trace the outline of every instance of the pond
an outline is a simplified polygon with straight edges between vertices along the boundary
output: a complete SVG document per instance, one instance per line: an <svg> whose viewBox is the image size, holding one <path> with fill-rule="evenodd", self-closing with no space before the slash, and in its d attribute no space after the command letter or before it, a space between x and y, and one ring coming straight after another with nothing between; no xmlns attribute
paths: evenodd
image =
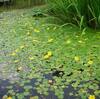
<svg viewBox="0 0 100 99"><path fill-rule="evenodd" d="M87 31L81 31L76 27L68 25L67 27L60 27L59 25L53 24L49 24L46 22L50 21L49 16L47 19L47 16L43 17L35 15L34 13L40 11L38 8L37 10L32 8L33 9L26 9L14 10L0 13L0 32L0 87L0 99L2 99L2 97L7 97L11 99L86 99L91 95L96 97L96 99L99 99L100 90L99 80L100 76L99 73L100 55L99 51L100 47L98 42L100 41L100 32L87 29Z"/></svg>

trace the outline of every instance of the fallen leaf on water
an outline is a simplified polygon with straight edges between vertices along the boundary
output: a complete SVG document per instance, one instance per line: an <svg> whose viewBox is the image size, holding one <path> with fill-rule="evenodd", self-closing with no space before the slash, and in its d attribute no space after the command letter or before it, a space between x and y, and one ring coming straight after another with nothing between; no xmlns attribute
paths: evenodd
<svg viewBox="0 0 100 99"><path fill-rule="evenodd" d="M17 72L22 71L23 68L22 67L18 67L17 70Z"/></svg>
<svg viewBox="0 0 100 99"><path fill-rule="evenodd" d="M53 84L53 81L52 80L48 80L49 85L50 84Z"/></svg>

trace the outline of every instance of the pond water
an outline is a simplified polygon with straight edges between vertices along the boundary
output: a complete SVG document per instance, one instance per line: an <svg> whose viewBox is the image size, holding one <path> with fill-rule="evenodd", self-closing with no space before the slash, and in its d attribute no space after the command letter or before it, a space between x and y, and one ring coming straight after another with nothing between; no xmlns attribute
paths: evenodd
<svg viewBox="0 0 100 99"><path fill-rule="evenodd" d="M12 85L12 89L10 89L14 91L13 92L19 93L23 93L25 91L23 87L20 87L18 84L14 83L16 84L11 84L9 80L0 80L0 99L2 99L2 97L6 95L10 96L12 95L8 93L8 88L6 87L10 86L11 87ZM31 95L32 96L38 96L39 98L40 99L58 99L56 95L53 93L55 92L49 91L49 95L47 96L42 95L38 93L37 92L34 88L30 90L30 95L25 96L25 98L23 99L29 99ZM77 99L78 98L79 99L79 97L71 96L69 96L69 93L74 91L72 87L69 85L69 87L64 90L64 98L62 99ZM32 87L36 86L34 84L36 80L34 79L32 79L29 84L28 82L26 85L31 85Z"/></svg>
<svg viewBox="0 0 100 99"><path fill-rule="evenodd" d="M98 82L100 82L95 79L95 77L99 78L99 74L97 76L95 70L98 70L99 59L98 55L99 51L98 40L99 33L95 34L95 37L92 32L90 35L83 35L80 33L76 33L78 32L75 27L75 31L71 26L63 29L66 29L64 30L62 29L54 26L50 26L45 23L42 19L43 18L34 18L33 11L34 13L36 12L31 9L31 10L27 9L23 10L17 10L9 12L4 12L0 14L1 19L0 20L0 75L0 99L5 95L11 96L15 99L29 99L30 96L37 96L41 99L81 99L81 97L79 96L83 96L83 99L85 99L88 97L84 97L88 92L88 96L94 92L89 92L88 87L92 89L95 89L95 91L99 89ZM96 61L94 65L92 60L88 61L89 56L93 57L94 61ZM47 60L45 59L43 57L48 55L49 52L50 57L51 58ZM93 68L93 73L91 73L91 66L96 68ZM89 81L91 82L86 82L81 85L82 81ZM79 91L80 95L77 93L77 91ZM77 88L81 89L80 92ZM93 36L95 38L90 38ZM90 66L86 63L88 62ZM82 91L84 93L81 95ZM31 15L28 13L31 12ZM91 47L91 43L93 44ZM99 99L98 97L95 99ZM70 34L73 33L73 35ZM53 42L51 41L54 40Z"/></svg>

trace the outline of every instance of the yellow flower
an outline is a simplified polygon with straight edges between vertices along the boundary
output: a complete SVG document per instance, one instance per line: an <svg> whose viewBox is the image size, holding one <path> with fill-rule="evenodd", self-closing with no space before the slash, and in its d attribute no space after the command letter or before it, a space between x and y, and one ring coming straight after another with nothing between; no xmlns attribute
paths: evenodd
<svg viewBox="0 0 100 99"><path fill-rule="evenodd" d="M9 96L8 98L7 96L7 99L11 99L13 98Z"/></svg>
<svg viewBox="0 0 100 99"><path fill-rule="evenodd" d="M48 51L46 55L45 54L44 59L48 59L52 56L52 52L50 51Z"/></svg>
<svg viewBox="0 0 100 99"><path fill-rule="evenodd" d="M10 56L16 56L16 53L14 52L10 54L12 55Z"/></svg>
<svg viewBox="0 0 100 99"><path fill-rule="evenodd" d="M48 51L47 54L48 56L52 56L52 52L50 51Z"/></svg>
<svg viewBox="0 0 100 99"><path fill-rule="evenodd" d="M94 95L90 95L88 99L96 99Z"/></svg>
<svg viewBox="0 0 100 99"><path fill-rule="evenodd" d="M41 31L37 29L34 29L34 33L35 32L37 33Z"/></svg>
<svg viewBox="0 0 100 99"><path fill-rule="evenodd" d="M29 60L33 60L35 58L33 57L29 57Z"/></svg>
<svg viewBox="0 0 100 99"><path fill-rule="evenodd" d="M46 56L45 54L44 59L49 59L51 57L47 55Z"/></svg>
<svg viewBox="0 0 100 99"><path fill-rule="evenodd" d="M91 61L90 59L88 62L89 65L92 65L93 63L92 59Z"/></svg>
<svg viewBox="0 0 100 99"><path fill-rule="evenodd" d="M49 41L48 42L50 43L54 40L52 38L47 40Z"/></svg>
<svg viewBox="0 0 100 99"><path fill-rule="evenodd" d="M75 56L74 59L76 62L80 61L80 57L79 56Z"/></svg>

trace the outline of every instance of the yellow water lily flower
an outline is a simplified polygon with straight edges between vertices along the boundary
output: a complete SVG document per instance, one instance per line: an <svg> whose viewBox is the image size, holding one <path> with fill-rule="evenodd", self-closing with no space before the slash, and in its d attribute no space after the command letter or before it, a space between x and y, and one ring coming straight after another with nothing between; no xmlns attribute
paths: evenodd
<svg viewBox="0 0 100 99"><path fill-rule="evenodd" d="M49 43L53 42L53 39L51 38L52 39L48 39L48 41Z"/></svg>
<svg viewBox="0 0 100 99"><path fill-rule="evenodd" d="M34 57L29 57L29 60L34 60Z"/></svg>
<svg viewBox="0 0 100 99"><path fill-rule="evenodd" d="M75 56L74 59L76 62L80 61L80 57L79 56Z"/></svg>
<svg viewBox="0 0 100 99"><path fill-rule="evenodd" d="M45 54L44 59L48 59L52 56L52 52L50 51L48 51L46 55Z"/></svg>
<svg viewBox="0 0 100 99"><path fill-rule="evenodd" d="M34 32L39 33L41 31L38 29L34 29Z"/></svg>
<svg viewBox="0 0 100 99"><path fill-rule="evenodd" d="M92 59L91 61L90 59L88 62L89 65L92 65L93 63Z"/></svg>
<svg viewBox="0 0 100 99"><path fill-rule="evenodd" d="M47 54L48 56L52 56L52 52L50 51L48 51Z"/></svg>
<svg viewBox="0 0 100 99"><path fill-rule="evenodd" d="M95 96L96 95L91 95L87 98L90 99L96 99Z"/></svg>
<svg viewBox="0 0 100 99"><path fill-rule="evenodd" d="M9 96L8 98L7 96L7 99L11 99L13 98Z"/></svg>
<svg viewBox="0 0 100 99"><path fill-rule="evenodd" d="M44 59L49 59L51 57L47 55L46 56L45 54Z"/></svg>

